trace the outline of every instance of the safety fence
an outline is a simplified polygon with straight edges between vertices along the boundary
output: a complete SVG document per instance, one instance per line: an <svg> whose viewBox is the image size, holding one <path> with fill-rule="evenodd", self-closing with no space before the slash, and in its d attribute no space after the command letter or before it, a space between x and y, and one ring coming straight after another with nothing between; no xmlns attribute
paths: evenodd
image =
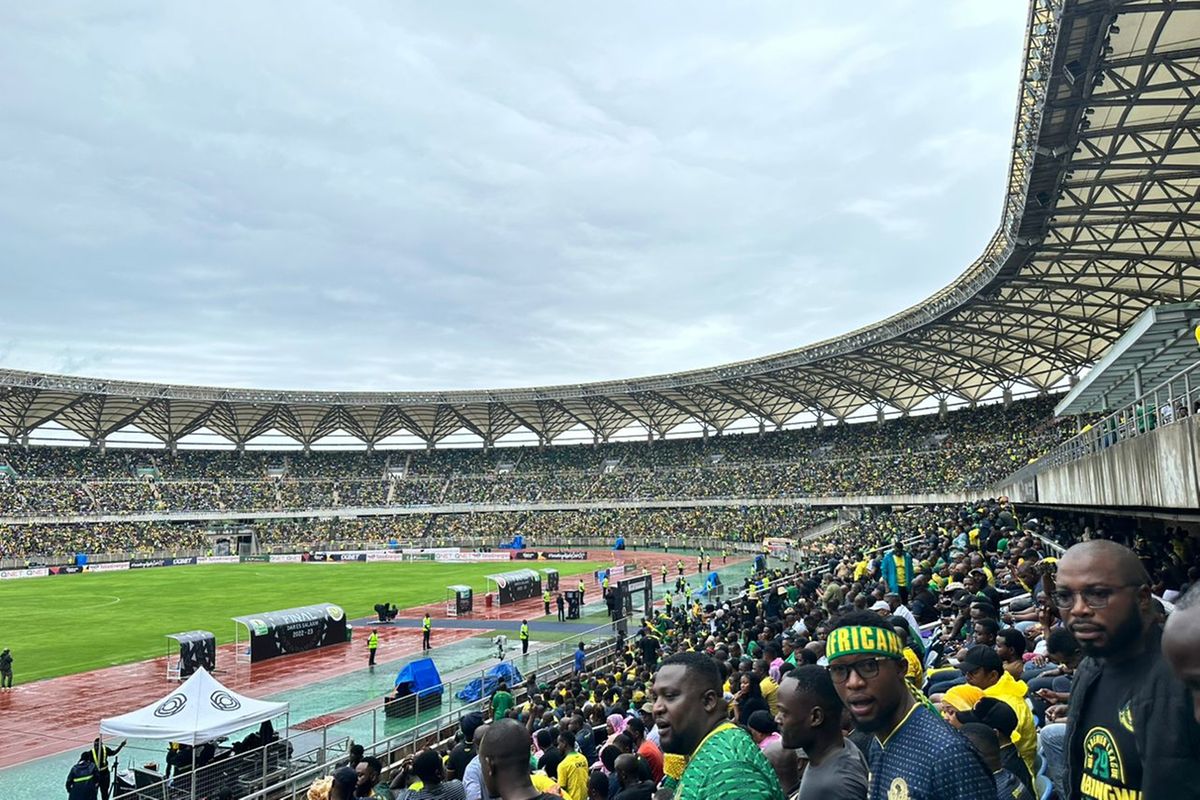
<svg viewBox="0 0 1200 800"><path fill-rule="evenodd" d="M493 664L458 672L453 679L404 699L402 717L390 716L382 696L370 708L350 711L325 724L287 729L278 741L239 752L213 744L190 752L187 748L175 750L173 773L170 777L139 766L122 773L133 778L129 785L118 787L114 797L129 800L177 800L213 797L228 787L235 797L285 797L292 790L306 789L313 779L345 759L352 742L362 743L367 754L379 757L408 748L408 754L420 743L433 740L448 726L454 727L464 714L487 710L489 677L501 662L499 656ZM589 669L611 663L618 625L613 623L583 630L567 640L536 649L521 658L506 659L527 681L531 675L539 682L555 680L573 669L575 648L583 641ZM456 694L476 679L480 682L481 700L457 701ZM524 686L509 687L518 698L524 693ZM399 757L391 757L384 763L394 763ZM192 759L199 752L201 760L193 763Z"/></svg>

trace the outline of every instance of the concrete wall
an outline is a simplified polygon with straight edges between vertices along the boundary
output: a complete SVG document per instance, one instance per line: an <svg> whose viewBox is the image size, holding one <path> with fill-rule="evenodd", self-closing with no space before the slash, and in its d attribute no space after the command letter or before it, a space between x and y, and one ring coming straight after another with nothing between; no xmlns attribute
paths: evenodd
<svg viewBox="0 0 1200 800"><path fill-rule="evenodd" d="M1059 466L1040 470L1036 477L1036 501L1043 504L1094 506L1122 506L1176 509L1199 509L1200 502L1200 418L1192 416L1158 429L1149 434L1121 442L1093 455Z"/></svg>

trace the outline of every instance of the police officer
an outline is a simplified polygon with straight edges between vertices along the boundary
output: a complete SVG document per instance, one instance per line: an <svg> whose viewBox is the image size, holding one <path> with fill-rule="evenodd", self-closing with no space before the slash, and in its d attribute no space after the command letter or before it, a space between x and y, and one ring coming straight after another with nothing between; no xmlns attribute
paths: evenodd
<svg viewBox="0 0 1200 800"><path fill-rule="evenodd" d="M520 629L519 636L521 643L523 655L527 654L529 646L529 628L527 620L523 620Z"/></svg>
<svg viewBox="0 0 1200 800"><path fill-rule="evenodd" d="M548 588L543 591L544 614L548 616L551 612L551 593Z"/></svg>
<svg viewBox="0 0 1200 800"><path fill-rule="evenodd" d="M369 666L374 666L376 662L376 655L379 641L377 631L372 630L368 638L369 662Z"/></svg>
<svg viewBox="0 0 1200 800"><path fill-rule="evenodd" d="M662 564L660 569L662 580L663 585L667 584L668 568L666 563Z"/></svg>
<svg viewBox="0 0 1200 800"><path fill-rule="evenodd" d="M109 748L102 743L98 736L93 742L92 749L90 753L91 760L96 769L96 779L102 799L108 800L111 782L111 778L108 761L108 757L117 755L127 744L127 740L123 740L117 748Z"/></svg>
<svg viewBox="0 0 1200 800"><path fill-rule="evenodd" d="M683 577L684 573L684 563L681 559L677 559L677 565L678 575Z"/></svg>
<svg viewBox="0 0 1200 800"><path fill-rule="evenodd" d="M581 577L578 584L578 590L580 594L580 600L582 605L585 589L585 585L584 581Z"/></svg>
<svg viewBox="0 0 1200 800"><path fill-rule="evenodd" d="M431 649L431 643L430 645L432 622L431 617L429 612L426 612L422 624L422 647L423 651L427 651Z"/></svg>
<svg viewBox="0 0 1200 800"><path fill-rule="evenodd" d="M565 621L565 602L563 594L559 592L556 598L558 621Z"/></svg>

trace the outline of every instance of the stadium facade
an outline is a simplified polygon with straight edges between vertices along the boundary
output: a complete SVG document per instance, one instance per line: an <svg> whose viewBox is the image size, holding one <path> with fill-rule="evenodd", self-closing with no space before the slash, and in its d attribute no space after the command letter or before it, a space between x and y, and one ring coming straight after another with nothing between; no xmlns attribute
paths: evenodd
<svg viewBox="0 0 1200 800"><path fill-rule="evenodd" d="M1200 5L1162 0L1035 0L1030 8L1005 201L997 230L979 257L954 282L921 303L868 327L787 352L707 369L610 382L487 391L353 393L235 389L114 381L0 370L0 438L22 443L43 424L58 423L96 445L130 424L170 445L204 428L240 446L273 430L307 446L341 430L370 445L405 432L433 446L465 428L488 444L524 427L544 443L582 425L600 442L631 425L641 425L652 438L690 422L718 432L748 417L775 428L806 412L823 421L840 421L865 407L907 413L930 399L971 402L1021 389L1045 392L1071 384L1150 306L1198 299L1200 279L1195 243L1200 233L1196 202L1200 181L1200 47Z"/></svg>

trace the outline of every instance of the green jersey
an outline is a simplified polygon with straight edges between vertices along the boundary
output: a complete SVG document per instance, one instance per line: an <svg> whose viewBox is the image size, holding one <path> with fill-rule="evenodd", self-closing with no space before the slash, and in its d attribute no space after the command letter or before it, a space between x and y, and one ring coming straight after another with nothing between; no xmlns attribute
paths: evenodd
<svg viewBox="0 0 1200 800"><path fill-rule="evenodd" d="M705 738L689 760L675 793L675 800L714 800L718 798L738 798L742 800L783 800L784 796L774 770L759 748L743 729L724 723Z"/></svg>

